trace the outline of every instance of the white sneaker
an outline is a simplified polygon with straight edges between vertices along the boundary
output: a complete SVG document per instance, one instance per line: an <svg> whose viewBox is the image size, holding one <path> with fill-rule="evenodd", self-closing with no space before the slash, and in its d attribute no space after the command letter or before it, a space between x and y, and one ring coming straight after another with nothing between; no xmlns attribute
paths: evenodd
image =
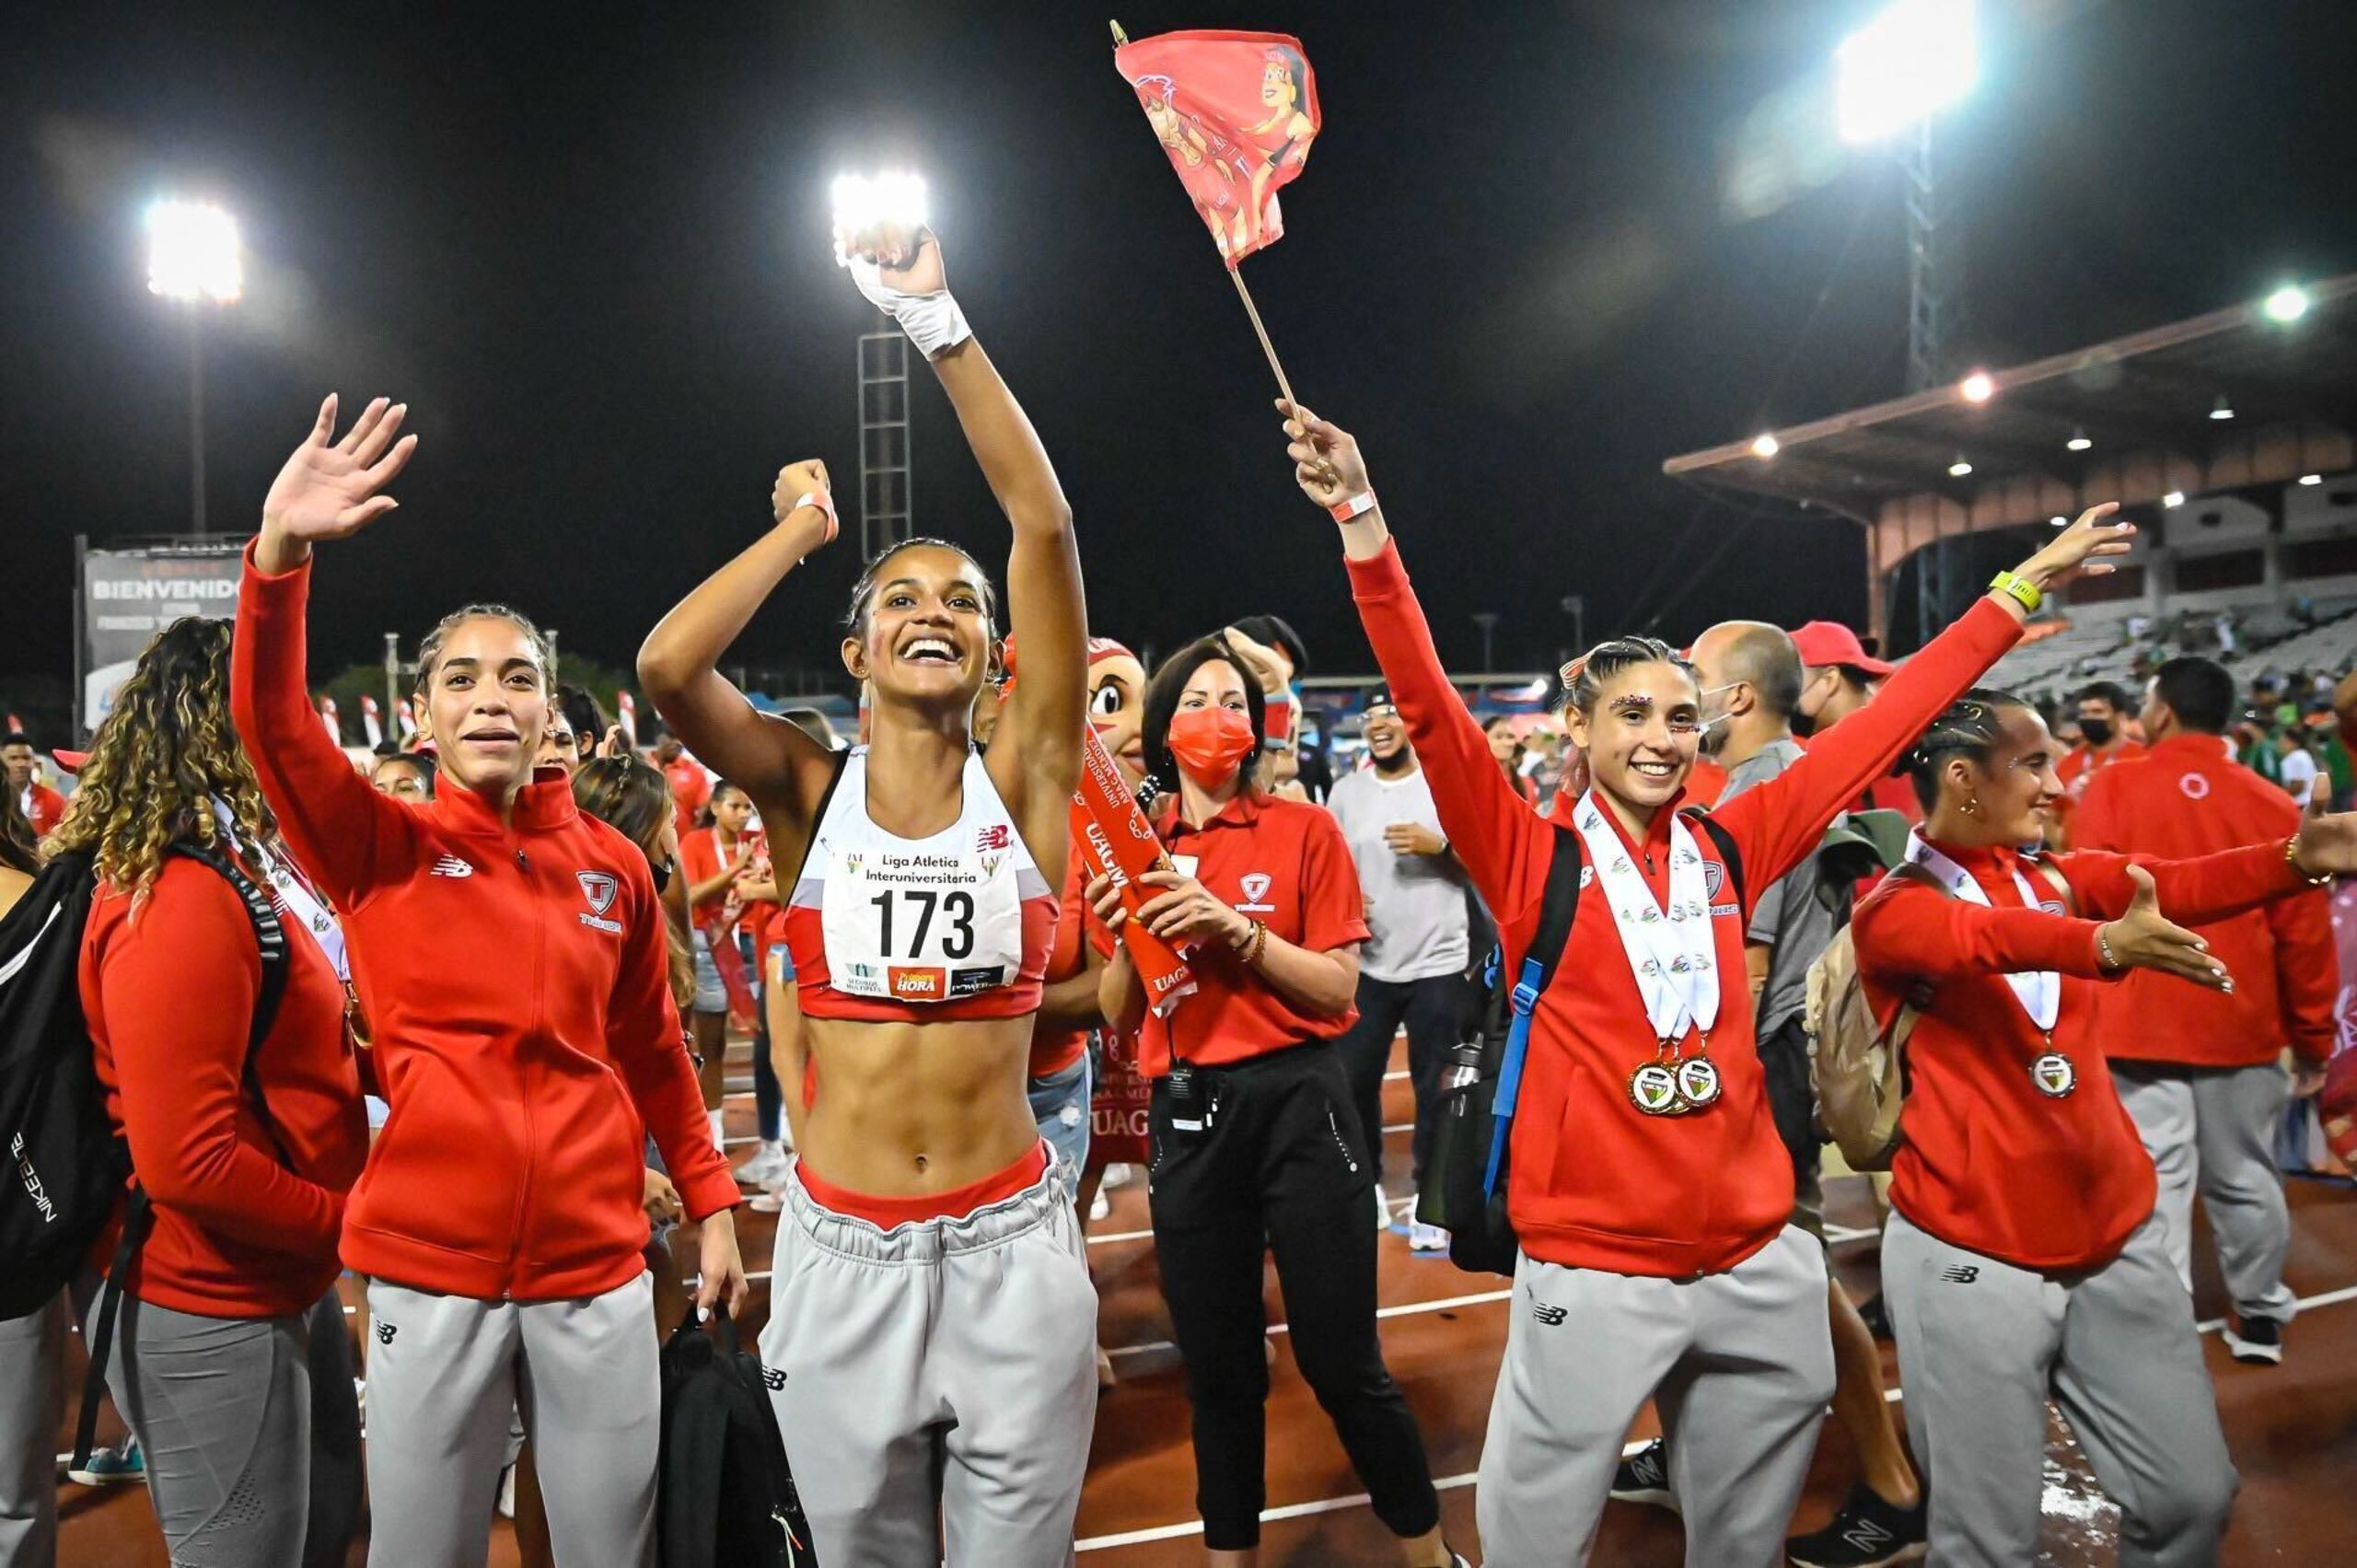
<svg viewBox="0 0 2357 1568"><path fill-rule="evenodd" d="M1450 1246L1450 1233L1446 1229L1419 1220L1412 1223L1410 1232L1410 1248L1413 1252L1446 1252Z"/></svg>
<svg viewBox="0 0 2357 1568"><path fill-rule="evenodd" d="M1115 1163L1108 1166L1100 1183L1100 1191L1116 1189L1131 1182L1134 1178L1134 1167L1125 1163Z"/></svg>
<svg viewBox="0 0 2357 1568"><path fill-rule="evenodd" d="M1376 1229L1379 1232L1388 1230L1393 1223L1388 1199L1379 1182L1374 1188L1376 1220Z"/></svg>
<svg viewBox="0 0 2357 1568"><path fill-rule="evenodd" d="M772 1179L782 1175L785 1167L785 1157L780 1144L772 1142L762 1142L755 1155L734 1169L734 1178L741 1185L761 1187Z"/></svg>
<svg viewBox="0 0 2357 1568"><path fill-rule="evenodd" d="M516 1468L510 1464L502 1472L497 1502L497 1512L503 1517L513 1520L516 1509Z"/></svg>
<svg viewBox="0 0 2357 1568"><path fill-rule="evenodd" d="M753 1212L766 1214L779 1214L786 1202L782 1192L765 1190L748 1200L747 1207Z"/></svg>
<svg viewBox="0 0 2357 1568"><path fill-rule="evenodd" d="M1111 1208L1109 1198L1101 1187L1093 1199L1087 1218L1092 1222L1105 1220L1109 1218Z"/></svg>

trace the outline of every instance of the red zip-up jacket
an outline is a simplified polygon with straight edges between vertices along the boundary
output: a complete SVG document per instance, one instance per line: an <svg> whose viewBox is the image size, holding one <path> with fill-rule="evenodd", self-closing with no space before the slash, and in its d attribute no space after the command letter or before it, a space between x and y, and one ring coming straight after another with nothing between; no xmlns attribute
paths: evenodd
<svg viewBox="0 0 2357 1568"><path fill-rule="evenodd" d="M2018 621L1985 599L1908 663L1866 706L1818 738L1790 769L1712 814L1739 849L1746 898L1711 905L1723 997L1708 1053L1722 1072L1722 1099L1699 1114L1646 1116L1630 1099L1629 1074L1656 1056L1656 1043L1608 902L1591 887L1581 901L1556 977L1537 1005L1512 1138L1508 1209L1525 1251L1542 1260L1636 1275L1680 1277L1731 1269L1774 1238L1785 1223L1794 1196L1791 1163L1775 1132L1754 1042L1753 1015L1741 983L1748 900L1800 863L1817 845L1826 825L1890 764L1952 701L2019 638ZM1349 564L1362 621L1425 768L1446 837L1500 924L1510 974L1535 934L1554 828L1525 807L1490 757L1480 730L1449 684L1396 551L1389 543L1376 557ZM1628 847L1657 899L1667 901L1669 808L1656 814L1645 844ZM1711 837L1696 832L1713 899L1731 884Z"/></svg>
<svg viewBox="0 0 2357 1568"><path fill-rule="evenodd" d="M2102 992L2096 1036L2110 1059L2218 1068L2271 1063L2287 1044L2303 1059L2319 1066L2334 1053L2339 973L2328 894L2320 888L2199 929L2237 982L2231 995L2199 988L2160 974L2138 971ZM2220 736L2189 734L2174 736L2102 768L2089 779L2072 827L2073 847L2188 859L2265 839L2280 841L2298 830L2301 809L2282 788L2229 758Z"/></svg>
<svg viewBox="0 0 2357 1568"><path fill-rule="evenodd" d="M344 1028L344 993L325 956L297 922L287 921L288 983L271 1030L252 1051L253 1069L284 1157L266 1130L245 1082L250 1029L262 971L252 923L237 891L209 866L170 856L144 902L102 884L91 906L80 951L78 987L110 1120L126 1136L137 1180L152 1200L155 1223L122 1287L144 1302L183 1312L226 1318L281 1317L307 1310L334 1283L344 1201L368 1150L358 1070ZM110 1267L118 1228L110 1224L92 1254L99 1267Z"/></svg>
<svg viewBox="0 0 2357 1568"><path fill-rule="evenodd" d="M562 772L545 769L517 796L511 820L446 774L430 807L403 806L375 793L324 733L309 705L305 680L308 564L278 577L261 575L248 553L231 666L233 714L292 854L343 917L354 980L370 1022L377 1072L392 1111L345 1210L342 1257L352 1269L412 1287L486 1300L586 1297L617 1288L642 1271L644 1137L650 1129L690 1215L698 1219L737 1202L737 1188L714 1144L668 986L663 917L644 854L610 826L578 812Z"/></svg>
<svg viewBox="0 0 2357 1568"><path fill-rule="evenodd" d="M2088 1270L2110 1260L2152 1212L2157 1190L2154 1165L2118 1096L2097 1040L2098 925L2123 913L2132 896L2128 856L2087 851L2044 857L2063 875L2082 918L2024 905L2013 876L2013 851L1938 846L1989 894L1993 908L1968 902L1909 878L1888 877L1854 912L1852 935L1869 1004L1886 1023L1918 981L1935 988L1908 1042L1909 1085L1890 1201L1914 1225L1943 1240L2027 1270ZM2301 887L2278 841L2191 860L2131 859L2153 874L2162 912L2181 924L2221 921ZM2050 1048L2004 979L2011 972L2046 970L2062 976ZM2077 1087L2057 1098L2036 1085L2029 1065L2051 1048L2072 1058ZM2023 872L2044 902L2052 887L2026 865ZM2189 1004L2202 988L2168 980Z"/></svg>

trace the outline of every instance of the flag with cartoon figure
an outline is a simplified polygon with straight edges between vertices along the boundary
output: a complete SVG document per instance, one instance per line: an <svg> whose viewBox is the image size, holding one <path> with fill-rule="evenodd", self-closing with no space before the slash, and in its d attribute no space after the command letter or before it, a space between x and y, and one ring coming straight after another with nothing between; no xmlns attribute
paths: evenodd
<svg viewBox="0 0 2357 1568"><path fill-rule="evenodd" d="M1321 121L1313 73L1297 39L1287 35L1219 30L1178 31L1132 42L1122 40L1114 50L1117 68L1134 91L1153 130L1229 268L1283 236L1277 191L1300 174Z"/></svg>

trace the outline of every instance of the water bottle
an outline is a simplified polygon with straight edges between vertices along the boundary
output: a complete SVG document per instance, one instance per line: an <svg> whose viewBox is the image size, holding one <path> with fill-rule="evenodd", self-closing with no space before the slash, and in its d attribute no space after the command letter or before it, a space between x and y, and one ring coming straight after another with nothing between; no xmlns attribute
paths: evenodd
<svg viewBox="0 0 2357 1568"><path fill-rule="evenodd" d="M1443 1092L1468 1087L1479 1082L1481 1076L1482 1047L1479 1039L1463 1042L1452 1048L1441 1085Z"/></svg>

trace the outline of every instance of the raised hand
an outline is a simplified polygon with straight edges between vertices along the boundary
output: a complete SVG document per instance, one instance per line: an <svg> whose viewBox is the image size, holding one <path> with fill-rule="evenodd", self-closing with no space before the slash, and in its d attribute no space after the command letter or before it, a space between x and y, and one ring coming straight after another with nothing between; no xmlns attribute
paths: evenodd
<svg viewBox="0 0 2357 1568"><path fill-rule="evenodd" d="M2136 889L2126 914L2100 928L2114 969L2142 968L2175 975L2213 990L2232 993L2233 979L2223 964L2212 956L2204 938L2166 920L2159 910L2154 878L2141 866L2131 865L2126 873Z"/></svg>
<svg viewBox="0 0 2357 1568"><path fill-rule="evenodd" d="M835 238L838 253L847 266L855 261L868 264L883 285L907 294L924 295L946 290L946 264L938 238L929 227L888 222L863 228L837 230ZM855 278L862 269L853 267Z"/></svg>
<svg viewBox="0 0 2357 1568"><path fill-rule="evenodd" d="M1288 436L1287 455L1295 462L1295 481L1313 502L1327 509L1372 489L1356 439L1332 423L1320 419L1304 406L1280 399L1274 401Z"/></svg>
<svg viewBox="0 0 2357 1568"><path fill-rule="evenodd" d="M1277 696L1284 694L1286 687L1283 670L1274 651L1230 625L1222 632L1223 638L1247 668L1245 672L1251 676L1265 696Z"/></svg>
<svg viewBox="0 0 2357 1568"><path fill-rule="evenodd" d="M413 434L396 440L407 406L375 399L341 440L331 441L338 407L338 397L331 393L323 401L310 435L292 454L270 488L263 505L261 565L265 571L284 571L301 562L316 541L349 537L398 505L392 496L377 494L405 467L418 442Z"/></svg>
<svg viewBox="0 0 2357 1568"><path fill-rule="evenodd" d="M830 481L823 461L818 459L804 459L782 468L772 486L772 513L777 523L784 526L806 509L813 515L806 520L818 534L808 548L814 550L832 541L838 533L838 518L831 494Z"/></svg>
<svg viewBox="0 0 2357 1568"><path fill-rule="evenodd" d="M2127 554L2137 529L2133 522L2109 520L2119 510L2118 503L2102 503L2083 512L2076 520L2018 568L2019 574L2044 590L2058 587L2081 575L2107 575L2117 570L2116 563L2108 558Z"/></svg>

